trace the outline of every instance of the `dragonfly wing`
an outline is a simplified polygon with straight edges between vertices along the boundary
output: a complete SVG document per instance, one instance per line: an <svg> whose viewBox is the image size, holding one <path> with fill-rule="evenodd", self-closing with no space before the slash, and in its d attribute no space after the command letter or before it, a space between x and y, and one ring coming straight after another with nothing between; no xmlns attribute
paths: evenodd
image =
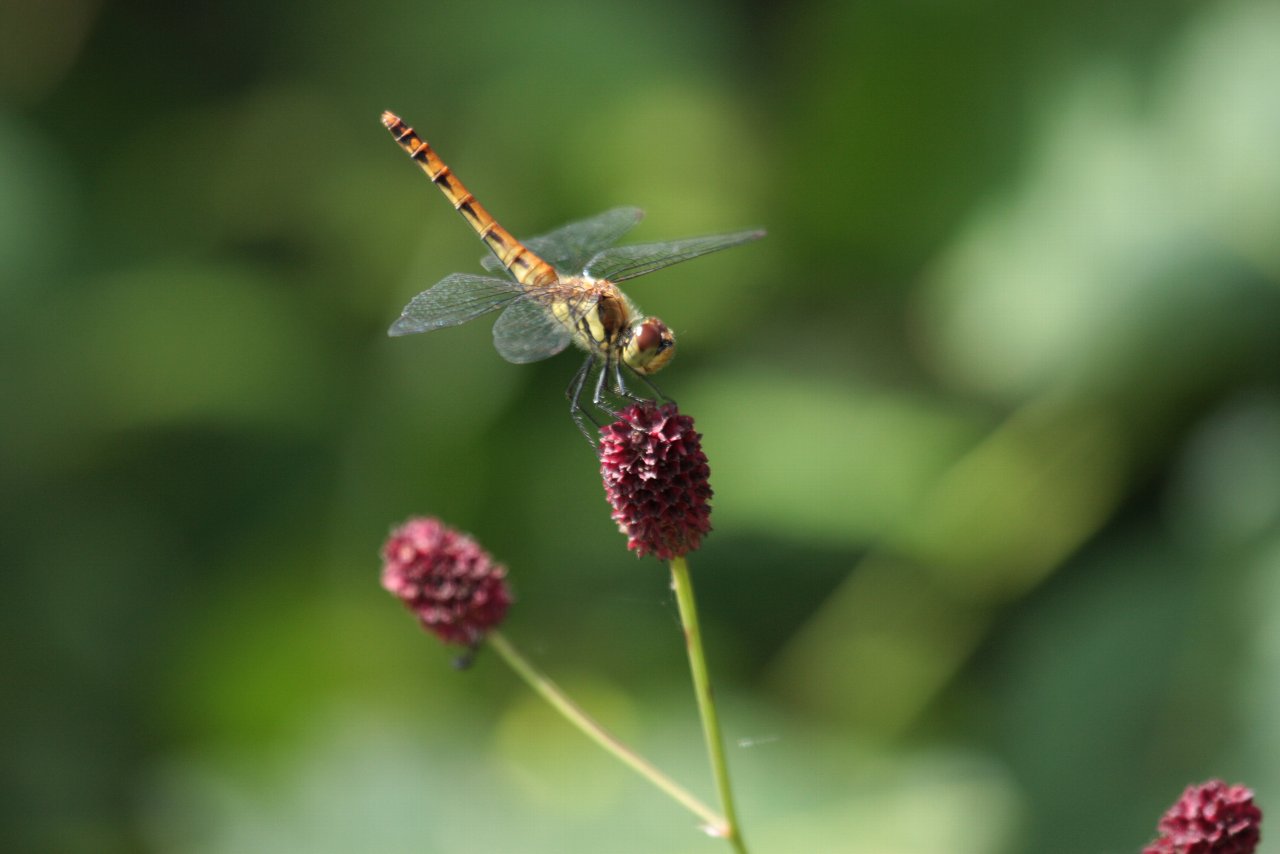
<svg viewBox="0 0 1280 854"><path fill-rule="evenodd" d="M715 235L657 243L632 245L605 249L594 256L586 266L585 271L590 276L615 282L621 282L697 257L759 239L765 235L764 230L752 230L719 235Z"/></svg>
<svg viewBox="0 0 1280 854"><path fill-rule="evenodd" d="M509 273L496 256L491 253L486 253L480 260L481 265L486 270L495 273L505 273L509 275Z"/></svg>
<svg viewBox="0 0 1280 854"><path fill-rule="evenodd" d="M611 246L644 217L643 211L634 207L619 207L587 219L568 224L547 234L524 241L527 247L562 273L575 276L581 273L589 260L606 248ZM504 269L500 261L490 253L480 260L487 271L499 272Z"/></svg>
<svg viewBox="0 0 1280 854"><path fill-rule="evenodd" d="M490 277L456 273L448 276L431 288L415 296L404 309L401 316L390 328L389 335L398 336L458 325L492 311L517 298L524 292L517 282Z"/></svg>
<svg viewBox="0 0 1280 854"><path fill-rule="evenodd" d="M560 353L571 341L571 332L535 298L530 297L511 303L500 316L493 329L495 347L503 358L510 362L519 364L538 361Z"/></svg>

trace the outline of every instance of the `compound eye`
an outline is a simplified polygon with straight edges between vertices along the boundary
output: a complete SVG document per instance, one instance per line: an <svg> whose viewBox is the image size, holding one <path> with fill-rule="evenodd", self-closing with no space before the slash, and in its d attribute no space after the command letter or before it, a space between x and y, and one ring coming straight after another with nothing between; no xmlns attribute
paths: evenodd
<svg viewBox="0 0 1280 854"><path fill-rule="evenodd" d="M633 325L622 359L633 370L639 374L646 375L659 371L671 360L675 352L675 342L673 334L663 322L656 318L647 318Z"/></svg>
<svg viewBox="0 0 1280 854"><path fill-rule="evenodd" d="M641 324L636 335L635 341L637 349L642 352L647 352L661 349L664 343L664 337L654 322L650 320Z"/></svg>

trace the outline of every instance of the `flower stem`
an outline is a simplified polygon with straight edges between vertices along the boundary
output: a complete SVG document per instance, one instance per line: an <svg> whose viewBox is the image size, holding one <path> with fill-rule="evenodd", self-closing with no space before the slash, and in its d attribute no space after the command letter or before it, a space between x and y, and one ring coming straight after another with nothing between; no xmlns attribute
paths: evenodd
<svg viewBox="0 0 1280 854"><path fill-rule="evenodd" d="M725 836L738 854L748 854L736 815L721 732L702 642L692 584L687 562L682 555L670 561L674 589L685 635L693 681L712 770L725 818Z"/></svg>
<svg viewBox="0 0 1280 854"><path fill-rule="evenodd" d="M726 836L726 820L618 739L565 695L562 689L521 655L499 631L489 631L487 641L518 675L573 724L604 748L696 815L704 822L709 833L716 836Z"/></svg>

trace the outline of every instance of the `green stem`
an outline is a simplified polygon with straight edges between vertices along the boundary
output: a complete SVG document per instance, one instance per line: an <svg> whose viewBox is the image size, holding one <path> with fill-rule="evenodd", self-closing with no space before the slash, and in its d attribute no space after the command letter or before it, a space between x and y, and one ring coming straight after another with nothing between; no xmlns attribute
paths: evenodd
<svg viewBox="0 0 1280 854"><path fill-rule="evenodd" d="M721 732L702 642L692 584L686 560L681 556L671 560L670 565L678 607L685 635L693 681L712 770L725 818L725 836L738 854L748 854L736 815Z"/></svg>
<svg viewBox="0 0 1280 854"><path fill-rule="evenodd" d="M499 631L489 631L487 641L518 675L574 725L608 751L699 817L712 835L726 836L726 820L614 736L565 695L562 689L521 655Z"/></svg>

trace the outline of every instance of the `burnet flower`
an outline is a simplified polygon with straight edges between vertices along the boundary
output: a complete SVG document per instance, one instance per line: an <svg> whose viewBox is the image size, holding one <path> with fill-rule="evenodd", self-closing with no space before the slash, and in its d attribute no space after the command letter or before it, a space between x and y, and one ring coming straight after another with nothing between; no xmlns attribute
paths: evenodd
<svg viewBox="0 0 1280 854"><path fill-rule="evenodd" d="M1142 854L1252 854L1260 840L1261 811L1253 802L1253 792L1242 785L1229 786L1220 780L1211 780L1202 784L1189 786L1178 800L1164 815L1157 826L1160 836L1145 848Z"/></svg>
<svg viewBox="0 0 1280 854"><path fill-rule="evenodd" d="M425 627L447 642L473 646L503 619L511 602L505 567L494 562L491 556L471 538L432 518L410 518L392 532L383 547L382 586L403 601Z"/></svg>
<svg viewBox="0 0 1280 854"><path fill-rule="evenodd" d="M680 414L674 404L657 405L644 401L622 410L617 421L602 428L598 451L606 494L620 531L628 537L628 547L641 556L651 553L664 560L680 557L698 548L703 536L710 532L710 503L709 466L691 417Z"/></svg>

